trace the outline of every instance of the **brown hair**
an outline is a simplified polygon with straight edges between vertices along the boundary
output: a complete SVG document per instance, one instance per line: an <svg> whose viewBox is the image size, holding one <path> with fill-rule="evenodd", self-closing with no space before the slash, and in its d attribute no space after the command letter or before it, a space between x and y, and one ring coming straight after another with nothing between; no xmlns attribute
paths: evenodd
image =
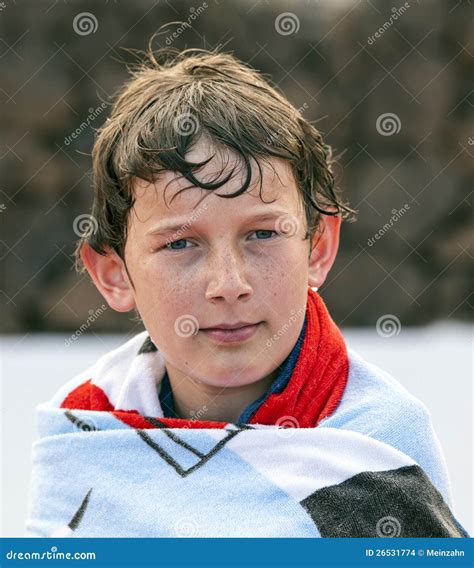
<svg viewBox="0 0 474 568"><path fill-rule="evenodd" d="M203 134L208 136L213 146L229 148L237 153L245 170L245 180L237 192L219 197L230 198L243 194L251 184L251 160L255 160L261 175L260 161L273 157L283 158L289 162L301 196L307 223L306 239L312 236L318 227L321 215L340 215L345 219L355 219L355 213L342 198L335 184L332 168L333 161L331 147L325 144L318 130L302 117L301 113L258 72L229 54L197 49L190 49L173 54L149 51L146 61L132 71L132 78L121 90L112 107L110 116L98 133L92 153L95 190L92 211L94 230L83 235L76 249L76 266L81 270L80 249L86 240L99 254L106 254L108 248L114 249L123 259L126 239L128 214L134 203L133 178L137 177L150 181L161 171L169 170L178 172L192 185L211 191L220 187L230 179L232 172L224 177L220 175L206 183L194 176L212 157L201 163L186 161L186 154Z"/></svg>

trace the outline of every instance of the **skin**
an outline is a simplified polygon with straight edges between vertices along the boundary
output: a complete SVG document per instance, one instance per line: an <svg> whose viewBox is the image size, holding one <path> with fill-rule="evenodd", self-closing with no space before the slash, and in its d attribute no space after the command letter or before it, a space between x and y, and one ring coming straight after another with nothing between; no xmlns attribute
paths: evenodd
<svg viewBox="0 0 474 568"><path fill-rule="evenodd" d="M282 364L293 348L303 325L308 286L318 288L323 284L337 254L341 221L340 217L322 216L323 232L317 231L312 240L304 240L305 226L304 212L294 178L287 163L278 159L271 159L268 166L263 163L263 202L259 196L258 170L255 165L251 188L237 198L225 199L218 196L235 192L242 185L241 171L218 190L208 191L195 187L186 190L171 201L171 197L190 183L167 171L152 184L136 178L134 186L136 201L128 219L128 234L125 250L125 262L111 249L104 257L86 245L81 249L81 257L93 281L111 308L122 313L137 309L151 338L164 357L173 392L176 410L179 417L234 422L247 406L267 391ZM251 339L235 344L223 344L211 339L201 330L224 322L233 323L238 321L261 322ZM229 151L223 150L196 175L207 182L225 167L232 168L237 158ZM209 157L210 144L200 141L187 155L188 159L199 161ZM167 234L149 234L172 220L180 229ZM275 218L256 222L249 220L253 215L275 213ZM277 341L267 343L282 327Z"/></svg>

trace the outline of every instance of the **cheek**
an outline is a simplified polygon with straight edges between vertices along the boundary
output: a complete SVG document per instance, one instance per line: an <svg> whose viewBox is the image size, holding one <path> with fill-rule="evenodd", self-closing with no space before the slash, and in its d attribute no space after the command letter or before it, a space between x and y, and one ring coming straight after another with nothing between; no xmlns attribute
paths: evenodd
<svg viewBox="0 0 474 568"><path fill-rule="evenodd" d="M152 262L142 260L136 264L133 274L133 279L135 287L135 298L138 310L146 325L148 320L159 318L161 319L169 305L173 303L173 298L176 298L176 290L174 290L176 279L171 278L169 274L164 273L157 265Z"/></svg>
<svg viewBox="0 0 474 568"><path fill-rule="evenodd" d="M299 313L304 312L307 299L308 275L308 263L306 253L299 247L293 247L289 254L285 255L272 263L267 273L263 275L264 280L264 284L259 295L263 301L268 300L273 306L272 312L276 317L277 325L291 317L292 313Z"/></svg>
<svg viewBox="0 0 474 568"><path fill-rule="evenodd" d="M193 328L199 327L197 308L198 283L196 278L186 270L169 262L165 266L161 264L148 262L142 264L140 275L140 286L136 288L136 301L139 312L146 327L161 344L163 351L186 338L188 333L192 333Z"/></svg>
<svg viewBox="0 0 474 568"><path fill-rule="evenodd" d="M280 255L273 255L261 263L259 271L267 282L273 288L277 288L282 294L284 289L286 294L290 290L295 290L302 281L306 281L308 276L308 264L307 257L300 246L288 246L287 248L283 248Z"/></svg>

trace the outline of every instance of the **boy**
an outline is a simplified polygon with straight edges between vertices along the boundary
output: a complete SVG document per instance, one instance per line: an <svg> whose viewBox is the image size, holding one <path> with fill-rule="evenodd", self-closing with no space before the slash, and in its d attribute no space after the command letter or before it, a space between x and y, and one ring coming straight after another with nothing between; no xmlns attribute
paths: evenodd
<svg viewBox="0 0 474 568"><path fill-rule="evenodd" d="M467 536L453 516L446 467L425 407L389 376L349 350L317 291L325 280L338 250L341 220L354 214L333 184L330 147L294 107L256 72L229 55L195 50L185 52L160 64L153 56L124 87L96 141L93 152L95 191L91 228L80 241L76 255L111 308L121 312L137 310L146 329L64 386L50 403L39 406L40 439L35 448L29 532L36 535L119 536L367 536Z"/></svg>

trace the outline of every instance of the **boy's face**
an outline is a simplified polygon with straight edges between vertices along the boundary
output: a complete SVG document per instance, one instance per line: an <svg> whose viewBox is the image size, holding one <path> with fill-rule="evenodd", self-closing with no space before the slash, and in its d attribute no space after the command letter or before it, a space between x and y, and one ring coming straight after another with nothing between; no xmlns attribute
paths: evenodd
<svg viewBox="0 0 474 568"><path fill-rule="evenodd" d="M251 187L240 196L226 199L218 196L235 192L242 184L242 168L224 187L211 191L194 187L186 189L171 201L171 197L190 183L167 171L152 185L137 179L135 187L136 201L130 214L125 254L126 265L134 286L129 289L146 329L166 360L168 368L210 386L243 386L269 376L286 358L295 344L303 325L308 287L322 284L314 277L320 264L315 252L310 260L310 240L303 240L306 226L304 212L292 173L284 161L272 159L273 169L263 163L262 202L255 165ZM228 153L215 156L197 175L203 181L212 180L227 162L226 174L234 164L234 157ZM189 160L200 161L209 157L209 148L199 144L186 156ZM253 325L237 331L209 329L240 322ZM258 215L268 215L268 218L254 219ZM165 232L168 225L176 226Z"/></svg>

